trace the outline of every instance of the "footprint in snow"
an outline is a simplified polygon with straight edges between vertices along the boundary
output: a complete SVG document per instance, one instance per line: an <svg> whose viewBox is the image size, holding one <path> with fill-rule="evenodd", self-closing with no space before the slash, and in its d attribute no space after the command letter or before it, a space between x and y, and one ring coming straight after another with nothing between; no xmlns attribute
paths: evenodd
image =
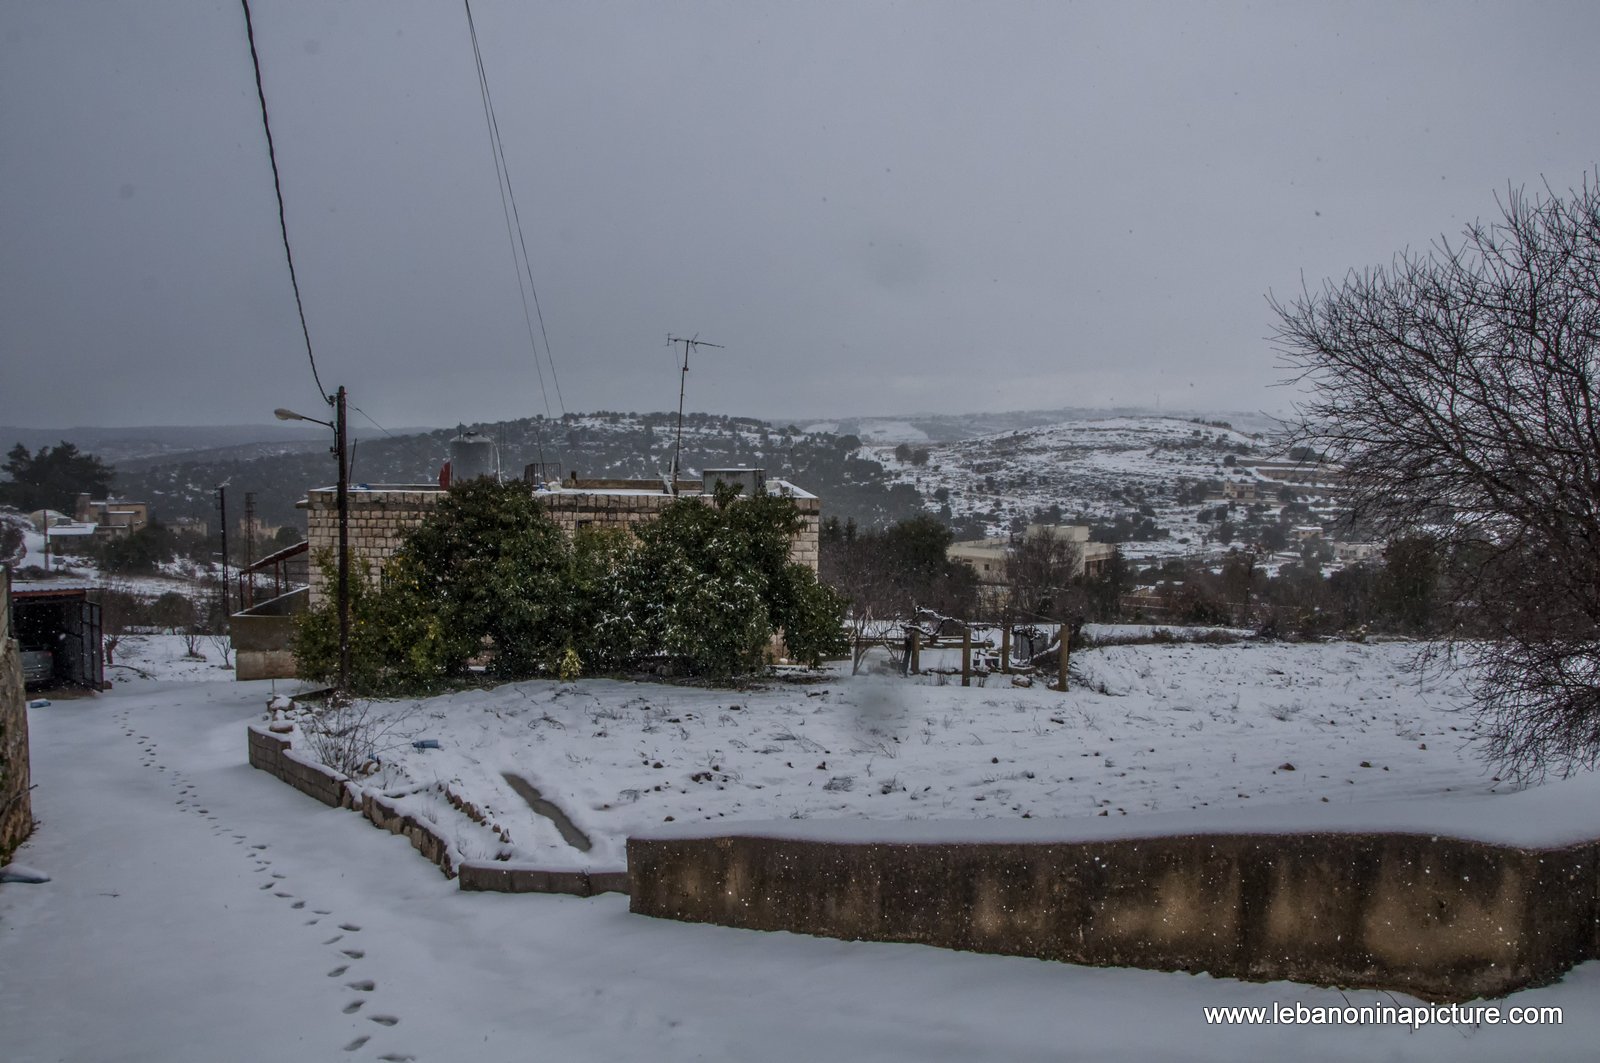
<svg viewBox="0 0 1600 1063"><path fill-rule="evenodd" d="M388 1027L396 1026L400 1021L398 1017L387 1015L373 1015L368 1017L369 1021Z"/></svg>
<svg viewBox="0 0 1600 1063"><path fill-rule="evenodd" d="M352 1001L345 1006L341 1011L345 1014L353 1014L361 1009L366 1001L358 999Z"/></svg>
<svg viewBox="0 0 1600 1063"><path fill-rule="evenodd" d="M375 981L371 979L362 979L346 984L346 987L361 992L372 992L376 987Z"/></svg>
<svg viewBox="0 0 1600 1063"><path fill-rule="evenodd" d="M363 1035L354 1039L343 1047L344 1052L352 1052L357 1050L366 1044L370 1039L368 1035Z"/></svg>
<svg viewBox="0 0 1600 1063"><path fill-rule="evenodd" d="M349 967L348 965L342 965L335 968L327 973L327 977L339 977L348 971Z"/></svg>

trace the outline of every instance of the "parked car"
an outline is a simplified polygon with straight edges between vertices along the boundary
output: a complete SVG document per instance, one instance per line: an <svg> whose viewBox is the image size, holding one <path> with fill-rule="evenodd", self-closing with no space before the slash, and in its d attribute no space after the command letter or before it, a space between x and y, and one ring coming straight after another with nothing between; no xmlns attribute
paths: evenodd
<svg viewBox="0 0 1600 1063"><path fill-rule="evenodd" d="M21 651L21 661L25 685L31 686L49 682L55 677L55 660L53 652L47 649L36 649Z"/></svg>

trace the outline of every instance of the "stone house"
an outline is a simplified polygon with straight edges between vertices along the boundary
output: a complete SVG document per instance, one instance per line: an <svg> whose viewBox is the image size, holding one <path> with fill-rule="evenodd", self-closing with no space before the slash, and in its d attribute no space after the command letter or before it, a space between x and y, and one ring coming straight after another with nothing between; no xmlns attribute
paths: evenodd
<svg viewBox="0 0 1600 1063"><path fill-rule="evenodd" d="M702 480L679 480L675 496L660 480L580 479L575 476L563 481L529 484L552 518L568 535L589 527L628 527L654 518L677 497L710 500L711 494ZM351 489L349 496L349 538L352 560L364 564L374 576L385 560L399 549L406 533L426 519L446 490L433 484L375 485ZM821 505L820 498L786 481L766 478L759 470L707 470L708 481L741 483L795 500L804 525L791 539L790 559L817 571ZM337 490L332 487L312 489L298 506L307 510L307 538L312 556L338 550ZM310 566L310 606L317 607L333 591L319 565Z"/></svg>
<svg viewBox="0 0 1600 1063"><path fill-rule="evenodd" d="M99 540L125 538L149 525L149 508L146 502L115 498L94 501L86 492L78 495L74 517L77 523L96 525L95 536Z"/></svg>

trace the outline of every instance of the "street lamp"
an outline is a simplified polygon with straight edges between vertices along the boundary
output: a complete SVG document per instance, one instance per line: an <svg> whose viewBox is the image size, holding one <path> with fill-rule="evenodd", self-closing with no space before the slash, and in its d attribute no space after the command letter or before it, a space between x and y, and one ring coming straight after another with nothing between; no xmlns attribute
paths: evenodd
<svg viewBox="0 0 1600 1063"><path fill-rule="evenodd" d="M339 629L339 657L338 690L341 695L348 692L350 670L348 536L348 472L346 418L346 389L341 385L335 394L327 399L335 409L335 419L332 423L281 408L273 412L278 420L297 420L320 424L332 429L335 434L335 445L333 449L338 465L337 494L338 526L338 579L337 602Z"/></svg>

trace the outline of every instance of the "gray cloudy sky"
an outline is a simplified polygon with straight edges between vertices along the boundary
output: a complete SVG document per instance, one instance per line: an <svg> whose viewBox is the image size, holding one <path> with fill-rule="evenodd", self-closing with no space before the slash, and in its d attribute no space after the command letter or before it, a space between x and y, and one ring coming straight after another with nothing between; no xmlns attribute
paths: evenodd
<svg viewBox="0 0 1600 1063"><path fill-rule="evenodd" d="M546 3L476 0L473 8L566 410L672 408L678 379L666 333L693 333L728 346L693 363L689 408L777 417L1136 404L1281 410L1264 295L1389 258L1489 212L1506 184L1576 185L1600 158L1593 50L1600 37L1600 5L1584 2L1310 4L920 2ZM281 248L242 15L234 0L9 0L0 7L0 423L34 425L262 422L277 405L317 409ZM256 30L306 312L324 379L390 426L523 416L546 410L526 334L462 6L452 0L254 0Z"/></svg>

